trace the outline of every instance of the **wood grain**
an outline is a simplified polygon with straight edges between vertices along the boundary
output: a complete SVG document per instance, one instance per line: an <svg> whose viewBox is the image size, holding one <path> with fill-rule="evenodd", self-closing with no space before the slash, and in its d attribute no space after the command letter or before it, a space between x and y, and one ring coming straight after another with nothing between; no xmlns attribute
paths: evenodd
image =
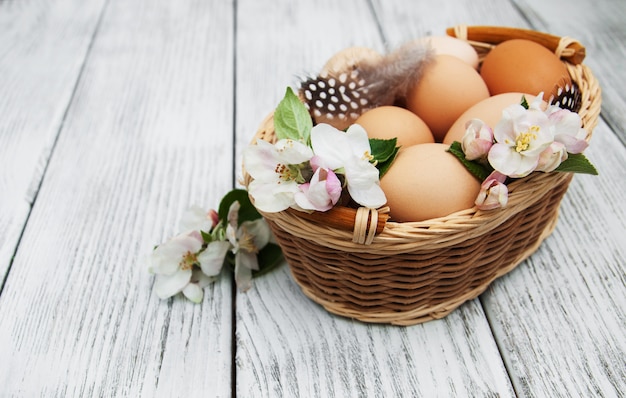
<svg viewBox="0 0 626 398"><path fill-rule="evenodd" d="M103 0L94 2L25 0L0 2L0 279L0 396L30 397L117 396L323 397L366 396L563 396L620 397L626 389L626 267L626 207L622 196L626 189L626 135L623 64L626 3L615 1L486 0L481 2L384 0L313 1L189 0L184 2ZM418 36L445 34L445 28L459 24L513 26L575 37L587 47L586 59L604 88L603 114L587 154L601 172L599 176L576 176L562 204L559 225L534 256L495 283L477 300L470 301L444 319L410 327L370 325L331 315L302 294L285 265L256 280L248 293L234 292L229 275L207 288L203 302L197 306L179 297L161 301L152 293L154 278L147 273L146 257L154 246L176 233L177 220L188 205L214 206L240 175L241 154L261 122L300 76L317 72L332 54L351 45L365 45L384 52Z"/></svg>
<svg viewBox="0 0 626 398"><path fill-rule="evenodd" d="M585 2L530 2L520 2L519 7L536 29L577 38L588 48L585 63L598 75L603 92L602 116L613 128L601 123L595 131L587 154L601 171L598 177L576 176L563 202L559 224L553 235L537 253L511 275L495 284L484 296L485 309L498 340L518 395L525 396L561 395L566 396L618 396L626 390L626 370L623 359L626 355L626 286L625 269L626 247L626 209L617 192L626 192L626 174L624 140L623 94L618 89L625 86L624 75L612 66L625 50L622 30L613 27L626 16L626 4L604 1L596 3L592 12Z"/></svg>
<svg viewBox="0 0 626 398"><path fill-rule="evenodd" d="M229 2L190 1L183 3L144 1L129 2L112 0L108 4L49 165L0 301L0 383L3 395L64 397L73 396L204 396L208 390L218 396L231 396L231 284L228 276L207 290L203 303L198 306L179 297L161 301L152 292L153 279L147 272L146 257L152 247L175 233L178 216L192 203L213 207L232 184L233 4ZM46 51L56 50L48 44Z"/></svg>
<svg viewBox="0 0 626 398"><path fill-rule="evenodd" d="M0 289L28 215L72 95L103 7L103 1L87 2L70 0L53 2L47 5L37 1L9 2L0 2L0 96Z"/></svg>
<svg viewBox="0 0 626 398"><path fill-rule="evenodd" d="M623 363L626 356L626 269L624 260L626 256L626 211L620 193L626 192L626 168L623 164L626 151L605 124L600 123L587 153L600 170L600 177L576 175L562 204L560 220L555 232L535 254L512 273L499 280L482 296L484 305L519 396L589 396L618 397L626 390L626 368Z"/></svg>
<svg viewBox="0 0 626 398"><path fill-rule="evenodd" d="M518 396L617 396L625 389L623 360L626 341L624 330L625 285L624 281L625 207L622 200L615 196L617 192L626 192L623 147L615 138L614 133L603 124L594 134L589 155L600 169L601 177L577 176L562 205L562 215L557 229L536 254L510 274L497 281L482 297L482 302L504 358ZM532 28L562 36L569 35L581 41L588 48L586 62L599 76L614 76L618 70L606 68L623 50L623 43L616 43L616 37L624 33L618 29L608 30L615 16L609 17L608 26L599 27L601 16L610 9L614 15L623 15L623 6L607 2L597 3L604 12L590 11L588 3L527 1L514 3L517 12L506 12L495 4L477 3L476 9L458 14L446 13L450 26L458 24L494 24ZM610 93L620 86L621 75L615 86L603 84L603 116L613 124L621 117L622 99ZM394 44L406 40L401 25L389 24L387 35ZM437 12L433 3L433 10L412 8L409 15L416 18ZM412 25L417 29L434 24L425 22ZM387 19L394 20L400 12L392 12ZM381 14L390 13L390 8L383 7ZM621 140L623 128L618 128L618 134ZM486 10L495 6L493 14ZM534 24L527 27L525 20Z"/></svg>
<svg viewBox="0 0 626 398"><path fill-rule="evenodd" d="M418 396L443 395L511 396L513 391L478 301L470 302L445 320L408 328L368 325L331 315L305 297L292 279L286 266L257 280L253 289L237 296L237 324L236 391L239 396L269 397ZM286 85L295 83L287 78L300 71L316 72L337 51L352 45L368 46L384 51L372 12L367 3L358 1L346 2L279 2L273 13L260 24L257 15L261 12L256 2L242 0L238 3L237 104L237 129L239 150L248 143L263 119L281 99ZM403 28L412 24L405 21Z"/></svg>
<svg viewBox="0 0 626 398"><path fill-rule="evenodd" d="M287 267L282 268L257 280L254 289L237 297L238 321L237 390L239 396L339 397L350 396L453 396L457 395L496 396L513 396L512 390L495 346L490 340L490 330L478 301L468 302L444 320L408 327L393 327L363 323L340 317L333 316L304 296L292 280Z"/></svg>

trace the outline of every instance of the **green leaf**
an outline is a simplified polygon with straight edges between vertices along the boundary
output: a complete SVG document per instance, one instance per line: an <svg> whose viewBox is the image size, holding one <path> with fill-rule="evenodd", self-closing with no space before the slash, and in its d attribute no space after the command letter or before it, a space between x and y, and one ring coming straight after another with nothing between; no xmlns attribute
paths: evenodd
<svg viewBox="0 0 626 398"><path fill-rule="evenodd" d="M580 173L585 174L598 175L598 171L588 159L582 154L568 154L568 158L559 165L555 170L561 172L567 172Z"/></svg>
<svg viewBox="0 0 626 398"><path fill-rule="evenodd" d="M490 168L477 162L468 160L466 159L460 142L454 141L449 147L448 151L458 158L461 163L467 168L470 173L476 177L479 181L483 181L490 175L493 170Z"/></svg>
<svg viewBox="0 0 626 398"><path fill-rule="evenodd" d="M373 158L379 171L379 178L381 178L388 170L395 159L400 148L397 145L397 138L389 139L380 139L370 138L369 142Z"/></svg>
<svg viewBox="0 0 626 398"><path fill-rule="evenodd" d="M391 158L397 152L396 148L397 144L397 138L389 139L382 139L370 138L369 142L371 150L371 154L375 161L381 162L385 162Z"/></svg>
<svg viewBox="0 0 626 398"><path fill-rule="evenodd" d="M218 210L219 219L226 223L227 221L229 209L233 202L238 201L240 205L240 208L238 214L238 221L239 225L245 221L252 221L261 217L260 213L256 209L251 202L247 191L243 189L234 189L226 194L221 201Z"/></svg>
<svg viewBox="0 0 626 398"><path fill-rule="evenodd" d="M260 250L257 256L260 269L257 271L253 271L253 277L259 276L269 272L274 269L281 264L284 259L282 251L280 247L276 244L268 243L264 248Z"/></svg>
<svg viewBox="0 0 626 398"><path fill-rule="evenodd" d="M296 95L290 87L288 87L284 97L278 105L274 114L274 119L275 133L278 140L283 139L290 139L308 144L311 130L313 126L311 117L305 106Z"/></svg>
<svg viewBox="0 0 626 398"><path fill-rule="evenodd" d="M395 147L393 152L392 154L386 161L377 163L376 167L378 168L379 172L379 179L383 177L387 172L391 166L397 155L399 151L400 147Z"/></svg>
<svg viewBox="0 0 626 398"><path fill-rule="evenodd" d="M207 244L213 241L213 237L208 233L204 231L200 231L201 235L205 244L206 242Z"/></svg>
<svg viewBox="0 0 626 398"><path fill-rule="evenodd" d="M527 110L529 109L529 105L527 100L525 96L523 95L522 94L521 102L522 103L520 103L523 108Z"/></svg>

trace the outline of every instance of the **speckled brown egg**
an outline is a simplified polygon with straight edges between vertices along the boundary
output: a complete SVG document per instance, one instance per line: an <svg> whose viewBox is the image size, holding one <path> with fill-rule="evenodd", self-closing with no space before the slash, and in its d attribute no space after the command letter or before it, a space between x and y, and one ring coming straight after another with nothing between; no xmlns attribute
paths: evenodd
<svg viewBox="0 0 626 398"><path fill-rule="evenodd" d="M387 204L390 208L391 220L400 222L419 221L446 216L452 213L466 209L472 208L480 189L480 182L471 174L467 170L456 157L447 151L448 146L440 143L429 143L416 145L401 149L396 159L389 170L381 179L381 186L387 198Z"/></svg>

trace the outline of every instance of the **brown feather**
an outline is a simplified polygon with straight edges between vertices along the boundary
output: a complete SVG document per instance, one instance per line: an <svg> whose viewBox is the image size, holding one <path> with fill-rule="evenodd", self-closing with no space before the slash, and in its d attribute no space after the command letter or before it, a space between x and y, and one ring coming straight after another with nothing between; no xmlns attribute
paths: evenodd
<svg viewBox="0 0 626 398"><path fill-rule="evenodd" d="M411 42L380 58L367 57L359 60L351 59L344 69L326 70L319 74L302 80L299 87L300 96L309 110L316 123L328 123L340 129L344 129L354 122L361 114L370 109L380 106L393 104L398 100L403 99L410 88L419 81L427 64L433 59L433 50L423 43Z"/></svg>

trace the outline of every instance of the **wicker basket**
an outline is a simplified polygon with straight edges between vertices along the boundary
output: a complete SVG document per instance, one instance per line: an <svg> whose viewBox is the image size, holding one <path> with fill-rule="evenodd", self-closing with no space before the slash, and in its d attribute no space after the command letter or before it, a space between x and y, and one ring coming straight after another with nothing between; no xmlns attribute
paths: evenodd
<svg viewBox="0 0 626 398"><path fill-rule="evenodd" d="M509 184L509 200L507 208L493 211L481 211L474 208L458 212L445 217L421 222L387 222L387 209L353 209L338 207L324 213L307 214L289 209L278 213L262 213L272 229L289 265L294 278L306 295L332 313L366 322L410 325L444 317L460 305L482 293L492 281L510 271L535 251L556 225L560 202L572 178L572 173L536 173ZM532 31L508 28L459 26L448 30L448 34L468 40L482 56L496 43L511 38L530 38L553 50L566 64L572 79L578 84L582 94L582 107L579 113L590 138L600 111L600 89L590 70L581 63L585 48L575 41ZM275 140L271 114L263 122L254 139ZM244 171L244 183L249 184L250 176Z"/></svg>

